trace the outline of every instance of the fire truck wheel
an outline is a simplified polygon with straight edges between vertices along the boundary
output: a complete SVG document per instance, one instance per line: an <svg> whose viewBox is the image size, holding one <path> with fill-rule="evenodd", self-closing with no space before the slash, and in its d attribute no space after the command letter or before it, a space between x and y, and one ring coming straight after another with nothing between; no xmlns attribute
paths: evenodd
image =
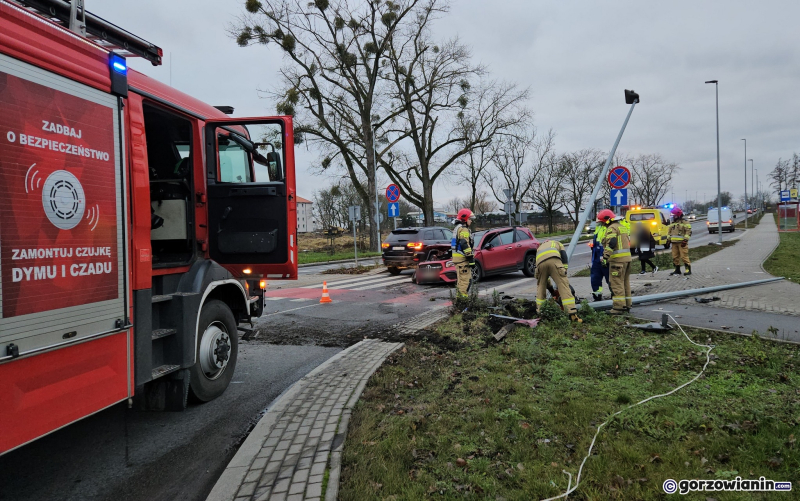
<svg viewBox="0 0 800 501"><path fill-rule="evenodd" d="M203 305L200 315L197 344L196 363L190 368L190 393L195 400L205 402L215 399L224 392L233 376L237 360L238 344L238 337L235 319L228 305L218 300L210 300Z"/></svg>

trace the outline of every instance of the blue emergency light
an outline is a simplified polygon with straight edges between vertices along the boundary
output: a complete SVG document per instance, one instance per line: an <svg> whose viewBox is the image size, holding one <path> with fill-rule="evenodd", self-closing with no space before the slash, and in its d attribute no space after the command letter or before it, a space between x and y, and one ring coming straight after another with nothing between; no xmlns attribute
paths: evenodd
<svg viewBox="0 0 800 501"><path fill-rule="evenodd" d="M113 52L109 53L109 62L111 86L111 92L116 95L122 97L128 97L127 69L128 70L126 59L122 56Z"/></svg>
<svg viewBox="0 0 800 501"><path fill-rule="evenodd" d="M110 57L110 62L113 70L119 73L126 74L127 72L127 67L125 59L113 53Z"/></svg>

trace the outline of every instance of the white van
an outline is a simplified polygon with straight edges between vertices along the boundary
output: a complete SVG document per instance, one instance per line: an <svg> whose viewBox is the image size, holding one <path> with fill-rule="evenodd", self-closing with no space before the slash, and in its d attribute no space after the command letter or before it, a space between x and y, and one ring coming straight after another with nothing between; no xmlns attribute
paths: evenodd
<svg viewBox="0 0 800 501"><path fill-rule="evenodd" d="M721 207L721 225L719 224L718 217L719 213L717 208L712 208L708 210L707 223L708 232L712 233L720 231L720 226L722 231L735 232L734 223L734 215L732 209L725 207Z"/></svg>

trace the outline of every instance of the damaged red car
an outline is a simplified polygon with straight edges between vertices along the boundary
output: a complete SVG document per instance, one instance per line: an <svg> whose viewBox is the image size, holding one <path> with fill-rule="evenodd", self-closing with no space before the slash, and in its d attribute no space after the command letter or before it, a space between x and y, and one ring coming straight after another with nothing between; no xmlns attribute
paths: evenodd
<svg viewBox="0 0 800 501"><path fill-rule="evenodd" d="M474 254L476 263L473 269L473 280L477 282L484 277L521 271L528 277L534 277L536 253L540 243L526 227L502 227L474 233ZM456 269L449 252L434 251L428 253L424 262L420 262L412 277L412 281L419 284L453 283L457 280Z"/></svg>

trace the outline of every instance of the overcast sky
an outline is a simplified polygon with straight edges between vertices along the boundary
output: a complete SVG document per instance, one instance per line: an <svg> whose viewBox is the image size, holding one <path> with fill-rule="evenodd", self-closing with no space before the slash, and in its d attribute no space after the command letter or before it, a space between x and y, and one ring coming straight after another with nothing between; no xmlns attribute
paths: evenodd
<svg viewBox="0 0 800 501"><path fill-rule="evenodd" d="M747 157L752 158L763 184L778 159L799 151L800 107L800 29L800 1L674 1L664 2L614 1L454 0L451 13L436 24L435 34L443 39L457 35L474 49L475 59L488 65L496 77L517 82L532 89L530 104L539 130L555 129L558 151L594 148L609 151L627 112L622 90L634 88L641 96L619 149L627 154L658 153L682 166L674 186L674 201L680 203L687 197L712 198L716 193L716 159L714 86L703 81L719 79L720 139L722 190L741 195L744 189L744 150L742 138L747 138ZM115 0L86 0L87 9L160 46L164 51L164 66L154 67L142 60L131 60L130 66L211 104L233 105L238 116L274 115L275 104L259 97L258 89L271 88L282 60L277 46L240 48L226 34L226 28L242 10L243 0L138 0L132 3ZM298 193L307 198L330 183L330 179L311 175L307 167L316 155L298 152ZM466 194L465 188L441 185L435 192L439 206L454 194ZM751 186L748 161L748 192Z"/></svg>

